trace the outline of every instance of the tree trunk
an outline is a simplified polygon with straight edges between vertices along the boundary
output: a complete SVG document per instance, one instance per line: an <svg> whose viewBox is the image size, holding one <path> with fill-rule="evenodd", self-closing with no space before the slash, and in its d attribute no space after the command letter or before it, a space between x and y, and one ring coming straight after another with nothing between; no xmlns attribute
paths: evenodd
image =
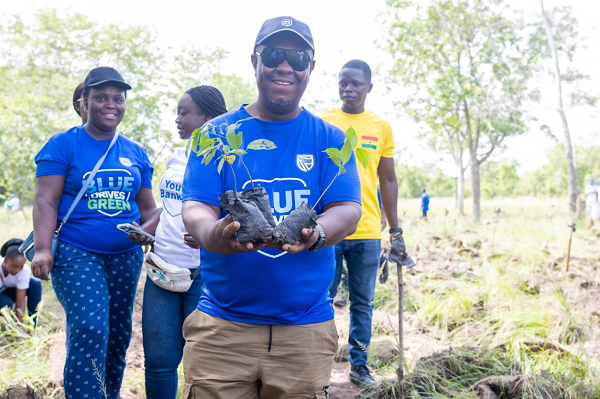
<svg viewBox="0 0 600 399"><path fill-rule="evenodd" d="M562 96L562 80L558 56L557 48L552 29L552 25L544 9L544 1L540 0L541 11L545 26L547 37L552 54L554 65L556 80L556 84L558 99L557 103L565 138L565 144L568 167L568 200L569 212L572 223L576 217L576 206L578 193L577 186L577 171L571 137L563 105Z"/></svg>
<svg viewBox="0 0 600 399"><path fill-rule="evenodd" d="M456 202L458 216L464 215L464 169L462 165L458 165L458 174L456 182L457 188L456 186L457 204Z"/></svg>
<svg viewBox="0 0 600 399"><path fill-rule="evenodd" d="M479 136L480 132L479 127L479 121L476 125L476 131L474 136L471 124L471 117L468 104L466 100L463 100L463 109L465 120L466 130L466 134L468 142L472 187L473 209L473 220L477 223L480 219L480 176L479 172L480 162L477 157L477 153L479 141Z"/></svg>
<svg viewBox="0 0 600 399"><path fill-rule="evenodd" d="M471 152L471 160L470 164L471 174L472 187L473 209L473 219L475 222L479 221L481 216L480 203L480 164L477 159L476 150Z"/></svg>

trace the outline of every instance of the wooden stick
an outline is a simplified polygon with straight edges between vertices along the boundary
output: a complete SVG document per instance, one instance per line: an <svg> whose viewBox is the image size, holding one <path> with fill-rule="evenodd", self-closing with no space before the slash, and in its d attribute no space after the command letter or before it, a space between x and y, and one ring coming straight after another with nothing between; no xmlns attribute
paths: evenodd
<svg viewBox="0 0 600 399"><path fill-rule="evenodd" d="M399 364L397 370L398 389L400 394L400 398L404 398L403 388L404 366L404 357L403 334L403 307L404 303L403 286L403 269L401 265L397 265L398 284L399 292L399 332Z"/></svg>
<svg viewBox="0 0 600 399"><path fill-rule="evenodd" d="M570 231L571 229L568 244L567 258L566 263L566 269L567 273L569 271L570 255L573 232L575 231L575 226L572 222L570 225L569 223Z"/></svg>

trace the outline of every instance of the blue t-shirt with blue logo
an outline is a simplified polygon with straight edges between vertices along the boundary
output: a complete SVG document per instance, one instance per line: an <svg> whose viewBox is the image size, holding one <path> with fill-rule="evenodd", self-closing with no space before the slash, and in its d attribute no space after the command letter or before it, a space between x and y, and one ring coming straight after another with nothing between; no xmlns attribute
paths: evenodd
<svg viewBox="0 0 600 399"><path fill-rule="evenodd" d="M325 247L316 252L308 251L292 254L271 248L265 248L257 252L229 255L217 254L201 249L201 274L205 282L198 307L202 311L223 319L252 324L301 325L322 322L333 318L333 310L328 293L328 287L333 278L335 266L334 247ZM304 201L313 206L339 170L322 150L332 147L341 148L344 140L344 132L303 109L299 116L289 121L274 122L252 119L242 122L240 129L243 133L242 149L250 142L257 139L272 140L278 148L271 150L249 150L243 159L256 185L264 187L268 192L276 224L281 221ZM234 179L230 168L226 164L219 175L215 161L205 167L201 158L191 153L184 177L183 200L195 200L219 207L219 194L234 188ZM323 207L334 202L349 201L361 203L360 183L354 155L346 166L346 173L336 178L316 207L317 214L323 213ZM246 170L237 159L233 165L237 182L237 190L241 192L253 188ZM210 121L217 126L224 122L230 124L250 116L243 107Z"/></svg>
<svg viewBox="0 0 600 399"><path fill-rule="evenodd" d="M129 252L140 248L129 240L127 235L116 228L117 224L124 223L139 222L140 212L135 200L140 187L151 188L153 168L144 149L140 144L120 135L81 199L60 231L60 239L68 243L86 250L102 254L116 254ZM52 175L65 176L64 187L58 211L57 227L65 215L96 164L106 151L112 139L98 140L91 137L82 125L54 135L48 141L34 158L37 165L36 177Z"/></svg>

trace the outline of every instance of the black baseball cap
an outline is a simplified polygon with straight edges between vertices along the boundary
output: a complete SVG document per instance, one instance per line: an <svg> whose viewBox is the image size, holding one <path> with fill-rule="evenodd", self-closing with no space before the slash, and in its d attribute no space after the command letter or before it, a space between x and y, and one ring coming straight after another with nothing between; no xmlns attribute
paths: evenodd
<svg viewBox="0 0 600 399"><path fill-rule="evenodd" d="M307 43L313 51L315 50L312 34L308 25L290 16L282 16L269 19L264 22L256 37L254 49L269 37L277 33L287 31L295 33Z"/></svg>
<svg viewBox="0 0 600 399"><path fill-rule="evenodd" d="M133 88L128 84L126 83L120 73L113 68L109 67L98 67L91 70L86 77L84 81L84 89L95 87L109 83L113 83L117 86L121 87L125 90L130 90Z"/></svg>

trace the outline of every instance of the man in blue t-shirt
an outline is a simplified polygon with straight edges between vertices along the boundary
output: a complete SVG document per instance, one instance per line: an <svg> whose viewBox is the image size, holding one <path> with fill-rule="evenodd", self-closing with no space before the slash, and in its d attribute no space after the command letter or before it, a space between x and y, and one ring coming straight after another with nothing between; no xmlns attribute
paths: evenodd
<svg viewBox="0 0 600 399"><path fill-rule="evenodd" d="M422 217L426 219L427 217L427 213L429 209L429 203L430 197L429 199L429 194L427 193L425 188L423 188L422 191L421 199L421 203Z"/></svg>
<svg viewBox="0 0 600 399"><path fill-rule="evenodd" d="M246 168L237 158L234 163L221 169L212 161L204 166L202 156L190 155L184 179L182 216L187 229L201 245L201 273L205 283L198 307L186 320L183 331L186 342L184 353L185 392L200 397L223 398L254 398L259 396L273 398L296 397L325 397L338 339L328 287L335 269L334 245L355 230L361 215L359 180L354 155L345 166L346 173L336 177L338 169L323 151L329 147L342 148L344 132L298 106L315 65L312 33L307 25L291 17L279 17L265 21L257 36L251 59L254 68L259 94L256 101L212 120L213 127L243 121L239 130L243 132L242 148L254 140L265 139L274 142L277 149L248 151L243 160ZM241 244L235 236L241 225L221 209L218 197L227 190L246 191L254 186L264 187L268 194L275 223L279 223L303 202L311 205L320 216L314 229L304 229L298 242L281 245L271 242Z"/></svg>

